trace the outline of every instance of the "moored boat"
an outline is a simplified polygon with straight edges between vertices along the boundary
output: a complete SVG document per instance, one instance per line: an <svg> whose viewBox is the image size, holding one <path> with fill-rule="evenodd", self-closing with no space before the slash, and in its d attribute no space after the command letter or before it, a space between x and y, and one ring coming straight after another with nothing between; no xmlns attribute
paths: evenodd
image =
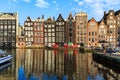
<svg viewBox="0 0 120 80"><path fill-rule="evenodd" d="M2 64L0 66L0 70L2 70L7 67L13 64L10 62L6 62L8 63Z"/></svg>
<svg viewBox="0 0 120 80"><path fill-rule="evenodd" d="M7 54L5 51L1 50L0 51L0 64L4 63L11 60L12 58L12 56Z"/></svg>

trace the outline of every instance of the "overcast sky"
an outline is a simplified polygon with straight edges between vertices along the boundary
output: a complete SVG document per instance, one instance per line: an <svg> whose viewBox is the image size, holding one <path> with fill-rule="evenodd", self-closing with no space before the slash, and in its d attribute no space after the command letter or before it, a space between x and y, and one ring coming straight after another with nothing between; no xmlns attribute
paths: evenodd
<svg viewBox="0 0 120 80"><path fill-rule="evenodd" d="M64 19L66 19L67 18L69 13L72 13L74 17L75 13L79 13L80 11L85 12L88 14L88 19L91 19L93 17L98 21L102 18L103 14L104 11L108 11L107 12L112 9L115 11L120 9L120 1L118 0L0 0L0 12L9 12L7 13L17 12L19 16L19 21L22 25L23 24L27 17L28 16L29 16L33 19L36 19L38 17L42 17L43 14L45 18L45 20L49 17L53 17L54 15L55 19L56 19L60 13L61 13Z"/></svg>

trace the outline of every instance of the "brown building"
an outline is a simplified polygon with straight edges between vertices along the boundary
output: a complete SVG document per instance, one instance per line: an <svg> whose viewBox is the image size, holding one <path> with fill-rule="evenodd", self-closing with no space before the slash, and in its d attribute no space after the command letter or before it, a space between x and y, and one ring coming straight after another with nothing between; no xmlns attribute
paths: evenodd
<svg viewBox="0 0 120 80"><path fill-rule="evenodd" d="M88 33L87 35L88 43L87 41L88 46L98 46L98 22L93 18L89 20L87 26L88 31L86 32Z"/></svg>
<svg viewBox="0 0 120 80"><path fill-rule="evenodd" d="M36 47L44 47L44 18L43 16L41 20L38 16L38 18L32 22L34 23L33 26L34 26L33 31L34 29L33 34L34 32L33 45Z"/></svg>
<svg viewBox="0 0 120 80"><path fill-rule="evenodd" d="M24 23L24 28L25 32L24 30L25 34L25 39L26 47L29 46L33 46L33 41L34 35L33 34L33 30L34 26L33 28L33 22L29 16L28 16L25 22Z"/></svg>
<svg viewBox="0 0 120 80"><path fill-rule="evenodd" d="M107 41L107 30L108 28L104 21L105 20L101 20L99 23L98 29L99 27L98 31L99 39L99 41Z"/></svg>
<svg viewBox="0 0 120 80"><path fill-rule="evenodd" d="M117 22L115 23L117 23L118 33L118 39L119 43L118 43L120 46L119 42L120 44L120 10L119 10L115 12L115 14Z"/></svg>
<svg viewBox="0 0 120 80"><path fill-rule="evenodd" d="M48 18L44 23L44 35L45 33L44 38L45 40L44 41L45 47L52 47L53 44L55 44L55 22L53 18L53 20L50 18Z"/></svg>
<svg viewBox="0 0 120 80"><path fill-rule="evenodd" d="M55 34L56 32L55 36L56 38L55 39L56 43L62 46L64 42L66 42L65 38L66 40L65 31L66 31L65 28L66 30L65 22L61 14L60 13L56 21L55 22Z"/></svg>
<svg viewBox="0 0 120 80"><path fill-rule="evenodd" d="M75 21L72 15L73 14L69 14L69 15L66 21L66 34L65 32L66 36L66 42L70 42L75 43Z"/></svg>
<svg viewBox="0 0 120 80"><path fill-rule="evenodd" d="M104 17L103 18L106 23L107 27L108 27L107 34L107 41L109 42L111 46L116 46L118 42L118 37L117 39L118 35L118 29L117 31L118 28L116 24L117 20L116 21L116 17L113 10L109 10L109 11L106 15L106 12L104 12Z"/></svg>
<svg viewBox="0 0 120 80"><path fill-rule="evenodd" d="M0 47L4 48L2 47L9 48L16 47L16 37L18 29L18 14L16 13L0 13Z"/></svg>
<svg viewBox="0 0 120 80"><path fill-rule="evenodd" d="M81 44L87 45L87 26L86 28L87 22L87 14L83 12L79 12L81 13L77 13L75 16L76 23L76 27L75 32L76 30L75 35L75 42L78 44L83 43Z"/></svg>

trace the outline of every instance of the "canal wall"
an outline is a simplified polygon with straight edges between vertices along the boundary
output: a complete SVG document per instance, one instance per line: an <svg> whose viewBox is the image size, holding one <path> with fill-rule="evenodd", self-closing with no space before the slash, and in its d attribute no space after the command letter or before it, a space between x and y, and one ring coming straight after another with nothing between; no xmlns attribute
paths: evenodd
<svg viewBox="0 0 120 80"><path fill-rule="evenodd" d="M109 56L104 54L93 53L92 57L93 56L94 63L95 61L95 66L99 68L99 69L103 71L104 75L105 76L107 80L119 80L120 78L120 69L119 71L120 67L120 59L118 58L114 58L113 56Z"/></svg>

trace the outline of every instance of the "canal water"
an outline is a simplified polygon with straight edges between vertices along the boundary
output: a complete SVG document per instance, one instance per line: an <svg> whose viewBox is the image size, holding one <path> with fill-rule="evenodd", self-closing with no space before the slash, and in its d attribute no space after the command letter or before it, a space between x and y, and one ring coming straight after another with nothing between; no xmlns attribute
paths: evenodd
<svg viewBox="0 0 120 80"><path fill-rule="evenodd" d="M81 53L77 50L56 50L38 49L15 49L17 50L11 49L13 50L6 50L7 53L12 55L13 58L12 58L11 62L7 62L12 64L8 66L1 70L0 71L0 80L18 80L19 75L19 70L21 67L24 71L24 73L26 80L30 80L31 76L35 78L37 78L33 80L54 80L51 78L53 75L56 79L53 79L55 80L88 80L90 74L92 77L99 71L94 67L92 59L92 53ZM46 79L43 79L43 75L47 76L46 77Z"/></svg>

